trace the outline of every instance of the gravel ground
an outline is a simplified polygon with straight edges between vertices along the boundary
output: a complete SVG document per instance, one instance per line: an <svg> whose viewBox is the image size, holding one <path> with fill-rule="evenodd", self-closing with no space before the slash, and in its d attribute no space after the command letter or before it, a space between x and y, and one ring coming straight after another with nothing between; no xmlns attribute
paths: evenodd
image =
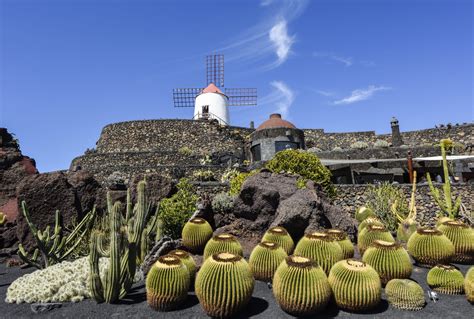
<svg viewBox="0 0 474 319"><path fill-rule="evenodd" d="M0 318L129 318L149 318L153 317L164 318L205 318L206 314L202 310L194 293L189 294L187 302L180 310L164 313L158 313L149 308L146 302L143 282L137 284L127 299L118 304L113 305L107 304L97 304L93 301L87 300L77 303L65 303L59 308L40 314L33 313L29 304L8 304L4 302L7 289L11 282L23 274L33 271L33 269L6 268L4 264L0 264ZM465 295L441 295L438 302L434 303L429 301L423 310L415 312L397 310L388 305L387 301L383 300L378 308L368 313L349 313L339 310L333 304L323 313L317 316L317 318L421 318L474 318L474 307L467 302ZM270 318L274 319L285 318L294 318L280 309L266 283L256 282L253 296L247 308L238 318ZM412 278L420 283L426 289L426 277L427 269L415 267ZM464 275L470 266L458 265Z"/></svg>

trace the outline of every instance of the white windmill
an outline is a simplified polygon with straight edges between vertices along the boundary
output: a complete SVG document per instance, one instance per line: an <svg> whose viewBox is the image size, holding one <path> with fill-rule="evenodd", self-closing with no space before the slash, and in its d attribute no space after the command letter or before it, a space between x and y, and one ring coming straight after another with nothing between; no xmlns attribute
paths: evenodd
<svg viewBox="0 0 474 319"><path fill-rule="evenodd" d="M257 88L224 88L224 55L208 55L206 58L206 88L178 88L173 90L173 99L175 107L194 107L194 114L193 119L212 119L216 120L222 125L230 125L229 111L228 106L253 106L257 104Z"/></svg>

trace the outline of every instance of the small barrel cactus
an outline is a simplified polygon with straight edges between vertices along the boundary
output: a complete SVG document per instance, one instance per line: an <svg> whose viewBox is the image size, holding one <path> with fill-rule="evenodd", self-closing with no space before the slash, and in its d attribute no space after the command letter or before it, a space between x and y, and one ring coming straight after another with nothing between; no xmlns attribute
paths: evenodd
<svg viewBox="0 0 474 319"><path fill-rule="evenodd" d="M446 294L464 294L464 278L462 273L457 269L453 266L449 265L436 265L428 272L427 277L427 284L435 291Z"/></svg>
<svg viewBox="0 0 474 319"><path fill-rule="evenodd" d="M148 304L154 309L160 311L165 311L174 309L187 299L187 293L190 286L190 277L189 272L185 266L177 256L166 255L158 258L149 271L146 280L146 295Z"/></svg>
<svg viewBox="0 0 474 319"><path fill-rule="evenodd" d="M343 254L343 259L353 258L354 254L354 246L353 244L344 231L337 229L328 229L326 232L334 241L338 243L342 250Z"/></svg>
<svg viewBox="0 0 474 319"><path fill-rule="evenodd" d="M286 229L280 226L276 226L271 228L267 230L262 239L262 241L265 241L274 242L278 244L285 250L287 254L291 254L293 252L294 246L294 242L292 238L289 234Z"/></svg>
<svg viewBox="0 0 474 319"><path fill-rule="evenodd" d="M271 281L276 270L280 264L287 256L287 254L283 248L278 244L273 242L269 242L263 241L256 246L253 250L250 256L249 261L249 265L256 280L267 281Z"/></svg>
<svg viewBox="0 0 474 319"><path fill-rule="evenodd" d="M361 222L360 223L358 227L358 233L360 234L362 230L368 226L369 225L378 225L383 226L383 224L381 220L376 217L372 216L365 219Z"/></svg>
<svg viewBox="0 0 474 319"><path fill-rule="evenodd" d="M466 274L464 285L466 295L467 299L469 302L474 304L474 266L471 266Z"/></svg>
<svg viewBox="0 0 474 319"><path fill-rule="evenodd" d="M417 263L421 265L433 266L439 263L449 263L454 255L455 251L454 245L452 243L441 231L434 228L420 228L410 236L407 245L407 250Z"/></svg>
<svg viewBox="0 0 474 319"><path fill-rule="evenodd" d="M318 264L322 267L326 274L328 274L332 266L337 262L343 259L343 254L342 249L338 243L333 240L333 238L326 233L320 232L313 232L305 234L298 243L295 249L295 255L297 255L313 259Z"/></svg>
<svg viewBox="0 0 474 319"><path fill-rule="evenodd" d="M453 221L449 220L451 221L446 221L436 228L441 231L448 237L453 244L455 249L455 253L452 261L454 262L472 264L474 261L474 230L467 225L459 221Z"/></svg>
<svg viewBox="0 0 474 319"><path fill-rule="evenodd" d="M239 255L226 252L215 254L205 260L196 278L195 287L196 295L205 312L211 317L226 318L230 317L245 308L252 295L254 284L254 279L250 268L247 262Z"/></svg>
<svg viewBox="0 0 474 319"><path fill-rule="evenodd" d="M375 215L372 209L369 208L364 206L361 206L361 207L357 209L355 214L355 218L358 222L362 222L364 220L369 217L375 217Z"/></svg>
<svg viewBox="0 0 474 319"><path fill-rule="evenodd" d="M191 255L187 252L183 250L177 249L169 252L168 255L172 255L178 257L188 269L190 275L191 283L194 279L196 274L196 265L195 261Z"/></svg>
<svg viewBox="0 0 474 319"><path fill-rule="evenodd" d="M304 316L316 313L324 309L330 300L332 294L326 274L320 266L310 258L294 255L285 258L276 271L273 281L273 291L275 298L283 310L291 314L299 316Z"/></svg>
<svg viewBox="0 0 474 319"><path fill-rule="evenodd" d="M378 273L381 279L382 284L385 284L392 279L397 278L409 278L413 269L408 253L400 244L392 242L388 242L380 240L375 240L366 250L363 255L362 260L373 267Z"/></svg>
<svg viewBox="0 0 474 319"><path fill-rule="evenodd" d="M363 311L375 308L379 303L381 299L381 282L378 273L369 265L364 262L353 259L346 259L336 263L331 269L328 280L333 292L335 301L338 307L348 311Z"/></svg>
<svg viewBox="0 0 474 319"><path fill-rule="evenodd" d="M388 302L394 307L399 309L406 310L417 311L422 309L426 305L423 288L419 284L412 280L406 279L391 279L386 285L385 289L385 293L387 297Z"/></svg>
<svg viewBox="0 0 474 319"><path fill-rule="evenodd" d="M189 250L194 253L201 253L206 244L213 234L212 228L206 220L202 218L193 218L186 223L183 228L182 233L182 237L183 245Z"/></svg>
<svg viewBox="0 0 474 319"><path fill-rule="evenodd" d="M378 225L369 225L359 233L358 242L358 248L361 255L363 255L366 249L376 240L380 240L388 242L395 242L395 241L392 235L384 226Z"/></svg>
<svg viewBox="0 0 474 319"><path fill-rule="evenodd" d="M237 239L233 236L229 234L221 234L212 237L207 243L205 247L203 256L204 260L211 256L211 255L216 254L222 252L226 252L238 255L243 256L242 246Z"/></svg>

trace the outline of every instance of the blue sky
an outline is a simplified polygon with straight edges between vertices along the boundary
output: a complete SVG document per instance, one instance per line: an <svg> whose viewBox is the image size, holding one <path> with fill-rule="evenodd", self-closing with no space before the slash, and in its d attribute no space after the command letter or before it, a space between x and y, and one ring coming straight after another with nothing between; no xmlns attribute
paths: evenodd
<svg viewBox="0 0 474 319"><path fill-rule="evenodd" d="M48 0L0 0L0 126L6 127L19 138L23 153L36 159L41 172L68 168L71 160L94 146L104 125L118 121L165 118L192 118L192 108L173 108L171 90L177 87L202 87L205 83L204 55L214 51L225 54L225 87L258 87L259 103L258 107L233 107L230 112L232 125L247 126L252 119L257 125L277 110L301 128L323 128L328 132L374 130L379 133L388 133L391 116L397 116L403 131L428 128L440 123L473 122L473 3L468 0L386 0L242 1Z"/></svg>

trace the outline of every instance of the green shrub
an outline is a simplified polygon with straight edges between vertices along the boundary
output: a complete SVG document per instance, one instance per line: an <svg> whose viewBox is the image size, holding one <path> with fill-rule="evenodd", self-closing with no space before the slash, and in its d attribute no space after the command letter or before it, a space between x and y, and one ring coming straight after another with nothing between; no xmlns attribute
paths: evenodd
<svg viewBox="0 0 474 319"><path fill-rule="evenodd" d="M306 152L298 150L285 150L277 153L271 160L266 163L266 168L273 172L278 173L283 172L291 174L297 174L306 179L314 181L316 183L321 184L326 193L330 196L335 196L335 189L331 182L331 172L320 161L316 155Z"/></svg>
<svg viewBox="0 0 474 319"><path fill-rule="evenodd" d="M252 170L254 171L246 172L239 172L230 178L229 183L230 183L230 187L229 194L232 195L238 195L241 189L242 185L247 178L259 172L258 170Z"/></svg>
<svg viewBox="0 0 474 319"><path fill-rule="evenodd" d="M212 207L214 212L228 212L232 210L234 206L234 196L228 194L224 192L221 192L214 197L212 201Z"/></svg>
<svg viewBox="0 0 474 319"><path fill-rule="evenodd" d="M178 153L182 155L189 156L193 155L193 151L191 150L192 149L186 146L184 146L178 149Z"/></svg>
<svg viewBox="0 0 474 319"><path fill-rule="evenodd" d="M396 210L400 216L405 217L408 215L409 209L408 203L404 193L402 190L386 182L379 185L370 185L366 191L367 201L366 206L372 210L381 220L387 229L391 231L396 231L398 224L397 217L392 213L392 209ZM396 207L391 208L395 204Z"/></svg>
<svg viewBox="0 0 474 319"><path fill-rule="evenodd" d="M213 171L211 170L198 170L193 172L193 179L197 181L211 181L215 180L215 175Z"/></svg>
<svg viewBox="0 0 474 319"><path fill-rule="evenodd" d="M170 198L163 199L160 203L159 210L159 216L162 223L162 230L163 234L169 236L174 239L180 238L182 229L184 225L196 209L196 203L199 197L195 194L192 186L187 179L182 178L177 185L178 192Z"/></svg>

